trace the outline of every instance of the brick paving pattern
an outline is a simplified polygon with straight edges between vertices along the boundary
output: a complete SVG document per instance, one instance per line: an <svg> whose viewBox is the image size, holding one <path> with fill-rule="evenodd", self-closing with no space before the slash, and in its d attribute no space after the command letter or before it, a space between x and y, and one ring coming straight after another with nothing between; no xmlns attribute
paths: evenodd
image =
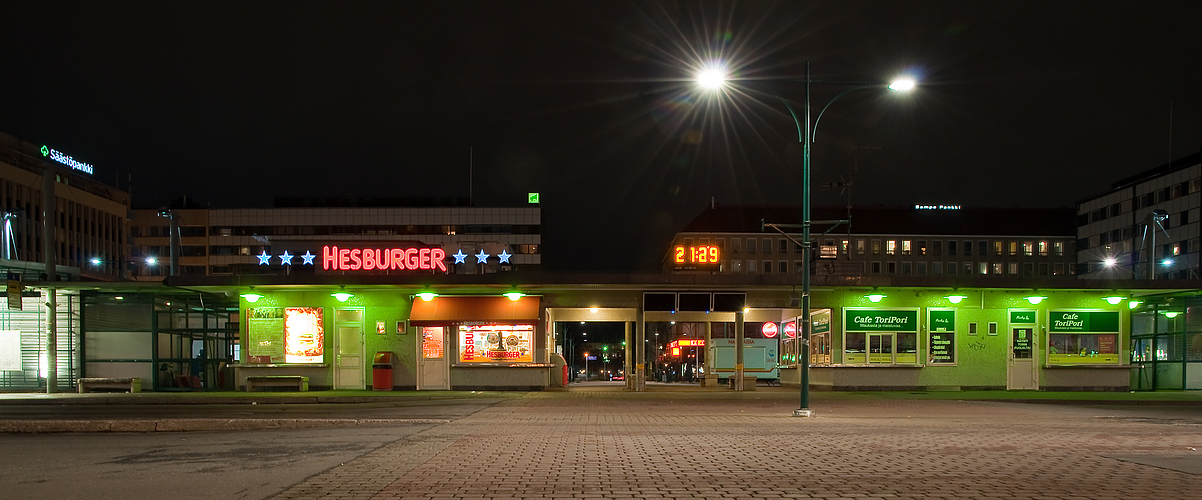
<svg viewBox="0 0 1202 500"><path fill-rule="evenodd" d="M983 402L890 400L815 401L816 418L792 418L796 392L714 393L535 392L423 432L297 484L275 498L418 499L727 499L855 498L860 499L942 498L947 499L1202 499L1202 476L1111 458L1120 455L1179 456L1196 459L1202 446L1202 419L1187 422L1107 418L1104 412L1065 406Z"/></svg>

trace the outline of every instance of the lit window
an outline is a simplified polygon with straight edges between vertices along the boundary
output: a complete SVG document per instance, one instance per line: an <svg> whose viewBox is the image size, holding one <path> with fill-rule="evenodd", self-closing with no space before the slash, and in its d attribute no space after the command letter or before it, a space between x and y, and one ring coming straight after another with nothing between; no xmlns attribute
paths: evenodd
<svg viewBox="0 0 1202 500"><path fill-rule="evenodd" d="M911 240L902 240L902 255L910 255L912 250L911 245Z"/></svg>
<svg viewBox="0 0 1202 500"><path fill-rule="evenodd" d="M887 240L885 243L885 255L893 255L896 253L897 245L897 240Z"/></svg>
<svg viewBox="0 0 1202 500"><path fill-rule="evenodd" d="M1023 242L1023 254L1026 256L1032 256L1034 253L1034 243L1030 241L1025 241L1027 242Z"/></svg>
<svg viewBox="0 0 1202 500"><path fill-rule="evenodd" d="M992 273L995 275L999 275L1003 274L1003 263L992 263Z"/></svg>
<svg viewBox="0 0 1202 500"><path fill-rule="evenodd" d="M1054 253L1056 257L1062 257L1064 253L1064 243L1059 241L1053 243Z"/></svg>
<svg viewBox="0 0 1202 500"><path fill-rule="evenodd" d="M1039 241L1038 246L1039 256L1048 256L1048 241Z"/></svg>
<svg viewBox="0 0 1202 500"><path fill-rule="evenodd" d="M1017 255L1017 241L1010 241L1009 244L1009 255L1013 256Z"/></svg>
<svg viewBox="0 0 1202 500"><path fill-rule="evenodd" d="M1016 262L1012 262L1008 263L1008 274L1013 275L1017 275L1018 273L1018 263Z"/></svg>

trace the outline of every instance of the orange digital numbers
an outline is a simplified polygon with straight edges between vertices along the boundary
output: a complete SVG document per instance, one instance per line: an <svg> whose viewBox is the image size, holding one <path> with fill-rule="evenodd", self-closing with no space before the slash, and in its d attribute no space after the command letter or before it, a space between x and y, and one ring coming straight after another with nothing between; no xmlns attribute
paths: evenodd
<svg viewBox="0 0 1202 500"><path fill-rule="evenodd" d="M691 246L678 245L673 248L674 263L680 266L709 265L715 265L719 263L720 253L718 246L709 245Z"/></svg>

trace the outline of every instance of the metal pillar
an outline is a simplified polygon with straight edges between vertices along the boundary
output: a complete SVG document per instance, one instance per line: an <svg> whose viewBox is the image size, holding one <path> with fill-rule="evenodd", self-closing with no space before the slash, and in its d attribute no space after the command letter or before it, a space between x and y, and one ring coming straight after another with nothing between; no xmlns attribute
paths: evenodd
<svg viewBox="0 0 1202 500"><path fill-rule="evenodd" d="M44 258L48 286L46 288L48 296L45 304L47 308L47 340L46 344L47 354L47 373L46 390L47 394L58 392L57 365L57 311L56 294L54 283L57 279L57 250L56 235L57 221L56 194L55 190L57 173L53 168L47 167L43 169L43 228Z"/></svg>
<svg viewBox="0 0 1202 500"><path fill-rule="evenodd" d="M735 331L736 356L734 374L733 373L734 380L730 386L736 391L744 391L744 386L743 382L744 374L744 312L736 312Z"/></svg>

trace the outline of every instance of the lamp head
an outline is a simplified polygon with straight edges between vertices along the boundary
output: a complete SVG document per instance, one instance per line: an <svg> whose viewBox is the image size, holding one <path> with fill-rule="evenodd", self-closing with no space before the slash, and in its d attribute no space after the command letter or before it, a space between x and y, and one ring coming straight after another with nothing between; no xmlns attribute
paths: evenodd
<svg viewBox="0 0 1202 500"><path fill-rule="evenodd" d="M698 86L706 90L718 90L724 87L727 79L727 72L725 68L719 65L712 65L704 68L697 74L695 78Z"/></svg>

